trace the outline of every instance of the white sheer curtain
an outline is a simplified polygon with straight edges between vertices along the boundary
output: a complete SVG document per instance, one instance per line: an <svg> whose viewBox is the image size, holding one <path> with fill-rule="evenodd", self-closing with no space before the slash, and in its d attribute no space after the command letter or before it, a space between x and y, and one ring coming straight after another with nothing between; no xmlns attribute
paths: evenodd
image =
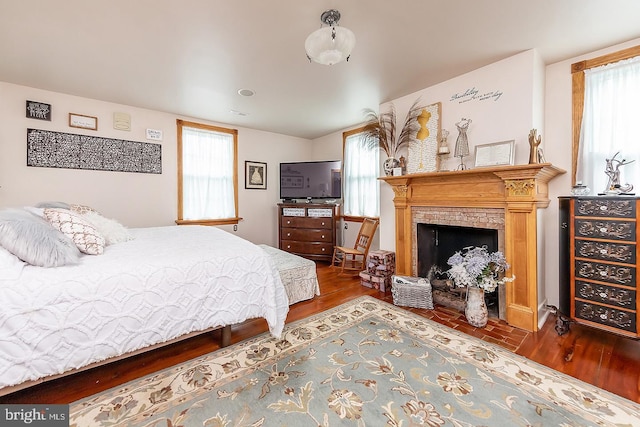
<svg viewBox="0 0 640 427"><path fill-rule="evenodd" d="M233 176L234 171L233 164L234 160L233 135L194 128L182 127L182 136L183 196L183 219L219 219L236 217L235 208Z"/></svg>
<svg viewBox="0 0 640 427"><path fill-rule="evenodd" d="M379 149L368 147L360 134L349 135L345 140L344 159L344 215L358 216L379 217L379 183L378 179L380 166Z"/></svg>
<svg viewBox="0 0 640 427"><path fill-rule="evenodd" d="M622 185L629 183L634 185L636 191L640 190L640 134L637 121L640 120L640 56L630 59L585 70L585 92L583 116L578 157L577 180L581 181L592 189L592 193L604 192L608 178L605 174L606 159L609 159L618 152L617 160L636 161L630 164L620 167L621 176L620 181Z"/></svg>

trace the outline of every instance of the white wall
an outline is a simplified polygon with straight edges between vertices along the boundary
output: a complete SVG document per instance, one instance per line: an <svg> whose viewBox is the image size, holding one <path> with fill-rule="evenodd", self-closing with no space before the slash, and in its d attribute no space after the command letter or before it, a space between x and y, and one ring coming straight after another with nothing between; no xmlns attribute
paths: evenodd
<svg viewBox="0 0 640 427"><path fill-rule="evenodd" d="M228 127L233 127L187 117L178 117L172 114L105 102L0 82L0 115L2 122L0 129L0 207L32 205L42 201L57 200L93 206L106 216L116 219L130 227L173 225L177 217L177 165L176 118ZM277 246L277 215L276 204L279 200L278 166L281 161L309 159L313 145L310 140L244 128L237 128L239 137L238 162L239 214L243 219L238 225L237 234L252 241ZM151 174L26 167L26 134L27 128L32 128L145 142L145 128L163 130L162 153L162 174ZM245 160L267 162L267 190L244 189L244 164ZM25 100L45 102L52 105L52 121L47 121L25 118ZM68 112L98 117L98 131L69 128L68 123ZM131 132L113 129L113 112L125 112L131 115ZM233 226L223 226L228 231L232 231Z"/></svg>
<svg viewBox="0 0 640 427"><path fill-rule="evenodd" d="M528 135L531 128L541 128L542 107L541 96L533 94L542 87L540 76L544 74L542 62L536 50L529 50L514 56L403 97L391 101L396 109L399 126L403 124L406 113L415 100L419 98L423 104L442 102L442 128L450 132L448 140L451 153L453 153L458 132L455 124L464 117L473 120L467 131L471 155L464 159L467 167L473 167L474 158L473 153L476 145L509 140L515 140L515 164L528 163L529 152ZM381 187L381 235L380 248L395 251L395 213L393 203L393 192L388 184ZM443 169L455 170L459 163L459 158L449 157L442 164ZM387 109L387 105L383 104L380 109Z"/></svg>

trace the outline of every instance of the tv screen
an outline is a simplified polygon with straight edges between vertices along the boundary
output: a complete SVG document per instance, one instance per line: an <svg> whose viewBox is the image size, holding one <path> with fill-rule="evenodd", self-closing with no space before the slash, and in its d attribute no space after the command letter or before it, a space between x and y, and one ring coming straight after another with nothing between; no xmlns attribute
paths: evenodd
<svg viewBox="0 0 640 427"><path fill-rule="evenodd" d="M296 162L280 163L280 199L300 199L304 198L321 199L336 199L341 198L341 161L338 160L334 161Z"/></svg>

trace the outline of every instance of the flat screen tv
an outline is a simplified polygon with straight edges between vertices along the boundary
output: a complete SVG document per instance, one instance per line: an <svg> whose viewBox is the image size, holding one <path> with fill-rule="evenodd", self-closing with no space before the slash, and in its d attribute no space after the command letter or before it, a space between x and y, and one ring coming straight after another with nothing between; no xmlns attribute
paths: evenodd
<svg viewBox="0 0 640 427"><path fill-rule="evenodd" d="M284 200L299 199L338 199L342 197L341 161L338 160L334 161L294 162L288 162L280 163L280 198Z"/></svg>

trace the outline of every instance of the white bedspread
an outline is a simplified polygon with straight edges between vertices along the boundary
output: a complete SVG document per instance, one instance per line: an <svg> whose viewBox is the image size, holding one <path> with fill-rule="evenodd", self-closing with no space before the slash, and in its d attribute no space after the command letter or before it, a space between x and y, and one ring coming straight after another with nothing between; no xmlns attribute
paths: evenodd
<svg viewBox="0 0 640 427"><path fill-rule="evenodd" d="M80 265L52 268L33 267L20 262L0 271L0 388L60 373L172 339L187 333L224 325L239 323L251 318L265 317L272 335L280 336L288 310L288 301L278 272L266 253L256 245L215 227L195 226L165 227L130 229L136 239L106 247L103 256L83 256Z"/></svg>

